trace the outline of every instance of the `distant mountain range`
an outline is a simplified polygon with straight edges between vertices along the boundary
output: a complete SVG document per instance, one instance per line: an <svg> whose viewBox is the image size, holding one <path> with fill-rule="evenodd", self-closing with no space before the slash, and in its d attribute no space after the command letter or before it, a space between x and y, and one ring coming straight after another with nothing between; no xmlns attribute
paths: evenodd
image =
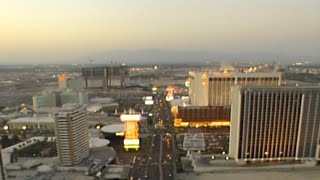
<svg viewBox="0 0 320 180"><path fill-rule="evenodd" d="M123 63L131 65L136 64L184 64L189 63L193 64L206 63L210 64L216 62L220 62L227 61L225 62L246 63L259 63L263 62L268 63L273 62L290 63L304 61L316 62L320 62L320 57L294 56L289 56L277 54L269 53L226 53L206 51L180 50L152 50L139 50L133 51L123 50L111 51L94 56L93 55L91 59L93 64L121 64ZM88 63L88 59L86 63Z"/></svg>
<svg viewBox="0 0 320 180"><path fill-rule="evenodd" d="M297 62L307 62L318 64L320 64L320 57L287 55L273 53L263 52L234 53L227 53L210 51L192 50L172 50L150 49L146 49L142 50L115 50L96 53L86 56L83 55L76 58L58 57L60 56L44 59L34 59L34 61L30 60L20 60L20 63L13 61L7 61L3 59L0 59L0 65L11 64L49 64L121 64L134 65L143 64L147 65L156 64L187 64L191 65L196 64L213 64L222 62L235 63L267 63L278 62L286 64L289 63L289 64Z"/></svg>

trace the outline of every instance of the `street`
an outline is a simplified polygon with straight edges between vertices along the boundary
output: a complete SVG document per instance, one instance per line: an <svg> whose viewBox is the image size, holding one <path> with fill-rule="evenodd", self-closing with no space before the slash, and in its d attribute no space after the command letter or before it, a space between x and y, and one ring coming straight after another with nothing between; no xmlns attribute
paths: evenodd
<svg viewBox="0 0 320 180"><path fill-rule="evenodd" d="M152 180L171 180L175 179L175 174L176 170L175 163L175 151L174 130L172 125L172 121L171 112L169 104L165 99L165 94L161 94L154 96L155 104L155 125L156 123L158 128L154 129L152 140L152 145L149 152L148 156L137 156L133 159L131 167L129 179L134 180L141 180L145 179Z"/></svg>

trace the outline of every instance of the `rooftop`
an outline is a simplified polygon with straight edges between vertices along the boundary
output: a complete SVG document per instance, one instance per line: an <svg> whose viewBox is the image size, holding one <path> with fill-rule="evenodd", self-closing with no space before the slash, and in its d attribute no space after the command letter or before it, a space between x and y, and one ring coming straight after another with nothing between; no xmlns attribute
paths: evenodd
<svg viewBox="0 0 320 180"><path fill-rule="evenodd" d="M66 103L68 104L64 104L61 108L61 111L72 111L77 108L80 108L82 106L76 103Z"/></svg>
<svg viewBox="0 0 320 180"><path fill-rule="evenodd" d="M183 149L186 150L203 150L205 149L205 145L204 134L202 133L185 133L183 143Z"/></svg>
<svg viewBox="0 0 320 180"><path fill-rule="evenodd" d="M106 97L108 98L106 98L96 97L89 100L92 104L93 103L108 104L113 102L115 100L111 98Z"/></svg>
<svg viewBox="0 0 320 180"><path fill-rule="evenodd" d="M52 117L22 117L24 118L20 118L9 120L9 123L54 123L54 118Z"/></svg>
<svg viewBox="0 0 320 180"><path fill-rule="evenodd" d="M101 147L106 146L110 144L110 141L106 139L102 139L98 137L93 137L89 139L89 147L92 148Z"/></svg>
<svg viewBox="0 0 320 180"><path fill-rule="evenodd" d="M254 72L250 73L240 72L226 72L228 73L221 72L217 72L199 71L192 71L188 73L190 74L188 75L193 76L201 76L205 75L210 78L217 77L223 78L224 77L280 77L282 73L280 72Z"/></svg>
<svg viewBox="0 0 320 180"><path fill-rule="evenodd" d="M130 168L130 166L123 166L113 165L109 165L106 170L106 172L103 177L105 179L127 179L129 174Z"/></svg>
<svg viewBox="0 0 320 180"><path fill-rule="evenodd" d="M124 124L114 124L110 125L104 126L101 128L101 131L107 133L111 133L124 132Z"/></svg>
<svg viewBox="0 0 320 180"><path fill-rule="evenodd" d="M302 90L320 90L320 86L318 85L311 86L313 85L296 86L291 85L285 86L240 86L238 85L233 87L236 88L248 90L265 90L265 89L278 91L281 90L286 90L284 91L291 90L297 91Z"/></svg>

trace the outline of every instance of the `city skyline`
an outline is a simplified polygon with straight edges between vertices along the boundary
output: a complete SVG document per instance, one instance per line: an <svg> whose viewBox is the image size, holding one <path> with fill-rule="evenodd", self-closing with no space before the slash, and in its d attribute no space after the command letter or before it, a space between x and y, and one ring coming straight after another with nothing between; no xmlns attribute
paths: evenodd
<svg viewBox="0 0 320 180"><path fill-rule="evenodd" d="M320 26L318 9L320 2L314 0L306 2L296 0L292 1L286 0L279 2L274 0L261 2L230 0L218 2L204 0L200 2L195 0L185 1L179 0L150 2L145 0L137 1L122 0L118 1L90 1L86 0L62 2L54 1L42 1L32 0L27 2L11 1L1 2L0 16L2 20L0 38L0 64L25 63L53 63L57 62L74 63L80 60L86 61L90 58L107 58L111 54L121 49L125 52L118 57L124 57L113 60L133 62L135 59L126 58L126 50L132 54L148 49L162 50L164 59L167 51L207 52L214 53L239 54L247 53L251 54L263 52L270 55L314 57L316 61L320 55L318 51L320 44L320 38L318 33ZM184 57L176 58L172 57L177 62L183 61ZM207 57L211 60L213 55L209 56L203 55L203 59ZM193 55L197 58L202 56Z"/></svg>

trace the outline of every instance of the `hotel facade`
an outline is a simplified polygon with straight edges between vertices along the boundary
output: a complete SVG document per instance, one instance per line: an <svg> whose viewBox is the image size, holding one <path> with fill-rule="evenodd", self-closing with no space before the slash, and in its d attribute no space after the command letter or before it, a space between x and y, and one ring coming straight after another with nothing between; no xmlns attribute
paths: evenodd
<svg viewBox="0 0 320 180"><path fill-rule="evenodd" d="M68 166L80 163L84 159L89 156L89 145L88 126L86 118L86 110L84 106L73 104L67 104L62 106L61 110L55 114L55 118L57 147L58 154L61 165Z"/></svg>
<svg viewBox="0 0 320 180"><path fill-rule="evenodd" d="M235 86L232 88L231 121L231 127L229 153L230 157L236 160L252 161L261 160L279 160L283 159L302 160L308 159L315 160L319 160L320 152L320 111L320 87L269 87L271 86L257 87L249 86L247 87Z"/></svg>
<svg viewBox="0 0 320 180"><path fill-rule="evenodd" d="M231 87L235 85L242 85L246 86L250 85L265 86L277 86L281 85L281 72L261 73L253 73L233 72L227 73L215 72L211 72L193 71L189 73L189 78L187 82L189 86L189 94L190 104L193 106L230 106L231 102Z"/></svg>

